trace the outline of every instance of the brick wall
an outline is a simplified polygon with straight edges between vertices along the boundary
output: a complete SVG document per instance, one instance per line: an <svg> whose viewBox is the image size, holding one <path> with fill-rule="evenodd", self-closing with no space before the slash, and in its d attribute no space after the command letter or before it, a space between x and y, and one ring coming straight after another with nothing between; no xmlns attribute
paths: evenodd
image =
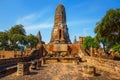
<svg viewBox="0 0 120 80"><path fill-rule="evenodd" d="M92 65L103 70L113 73L118 73L116 74L120 73L120 61L116 61L112 60L104 59L92 57L85 57L89 65Z"/></svg>
<svg viewBox="0 0 120 80"><path fill-rule="evenodd" d="M10 66L11 66L16 64L22 60L23 61L30 61L31 57L24 57L20 58L14 58L4 59L0 59L0 68L3 67L7 66L5 67Z"/></svg>
<svg viewBox="0 0 120 80"><path fill-rule="evenodd" d="M0 59L4 59L13 58L18 58L22 56L25 57L31 55L31 53L36 49L29 50L31 49L27 49L27 50L23 52L19 51L3 51L5 50L1 51L0 52Z"/></svg>
<svg viewBox="0 0 120 80"><path fill-rule="evenodd" d="M31 50L28 56L25 56L25 55L22 57L17 57L15 58L13 54L16 54L16 52L12 51L7 51L3 52L8 56L1 59L0 60L0 69L1 67L10 66L16 64L22 60L23 61L29 61L35 59L37 59L35 58L40 56L35 54L37 53L38 55L39 53L39 51L35 50ZM23 54L24 54L24 53L23 52ZM10 56L10 54L11 54L11 55Z"/></svg>

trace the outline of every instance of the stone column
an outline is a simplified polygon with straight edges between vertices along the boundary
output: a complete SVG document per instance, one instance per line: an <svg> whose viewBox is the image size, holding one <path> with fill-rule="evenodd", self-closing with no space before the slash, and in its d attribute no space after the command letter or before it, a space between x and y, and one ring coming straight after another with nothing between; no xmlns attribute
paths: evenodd
<svg viewBox="0 0 120 80"><path fill-rule="evenodd" d="M19 62L17 65L17 76L22 76L26 75L30 73L29 69L30 63Z"/></svg>
<svg viewBox="0 0 120 80"><path fill-rule="evenodd" d="M43 61L39 60L38 59L36 67L38 70L41 66L42 62Z"/></svg>
<svg viewBox="0 0 120 80"><path fill-rule="evenodd" d="M41 65L46 64L46 62L45 58L42 58L41 61Z"/></svg>

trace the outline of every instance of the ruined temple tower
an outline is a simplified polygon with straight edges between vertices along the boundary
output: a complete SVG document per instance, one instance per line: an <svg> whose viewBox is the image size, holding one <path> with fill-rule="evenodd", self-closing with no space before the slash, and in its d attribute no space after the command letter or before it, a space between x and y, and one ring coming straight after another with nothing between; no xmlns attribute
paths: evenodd
<svg viewBox="0 0 120 80"><path fill-rule="evenodd" d="M43 41L42 40L41 34L39 30L37 36L39 42Z"/></svg>
<svg viewBox="0 0 120 80"><path fill-rule="evenodd" d="M65 7L61 4L59 4L56 9L54 19L54 26L52 31L50 43L57 44L70 44L71 42L69 36L68 30L66 22L66 16Z"/></svg>

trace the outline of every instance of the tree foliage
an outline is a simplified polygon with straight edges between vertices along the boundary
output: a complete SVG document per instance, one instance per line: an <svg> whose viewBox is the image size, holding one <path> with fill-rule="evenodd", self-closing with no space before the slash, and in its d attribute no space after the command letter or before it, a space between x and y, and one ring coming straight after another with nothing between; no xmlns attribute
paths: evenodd
<svg viewBox="0 0 120 80"><path fill-rule="evenodd" d="M35 47L36 46L38 42L38 38L35 36L31 34L27 36L27 40L28 44L27 46L31 48Z"/></svg>
<svg viewBox="0 0 120 80"><path fill-rule="evenodd" d="M92 36L88 36L84 38L83 43L83 47L86 49L90 49L91 47L94 48L99 48L100 45L99 44L96 39L91 37Z"/></svg>
<svg viewBox="0 0 120 80"><path fill-rule="evenodd" d="M118 45L114 45L112 49L116 52L120 53L120 44L116 44Z"/></svg>
<svg viewBox="0 0 120 80"><path fill-rule="evenodd" d="M6 32L0 32L0 48L3 49L7 48L8 44L8 36Z"/></svg>
<svg viewBox="0 0 120 80"><path fill-rule="evenodd" d="M120 44L120 9L109 9L111 10L107 11L106 15L102 18L100 22L98 22L95 29L94 30L95 34L96 32L96 37L97 41L102 42L104 45L105 46L108 48L110 48L114 45L116 44Z"/></svg>
<svg viewBox="0 0 120 80"><path fill-rule="evenodd" d="M20 25L16 25L12 27L12 28L5 32L0 32L0 49L11 50L22 50L20 49L28 45L29 43L30 45L30 47L35 47L38 41L36 37L33 35L32 34L27 36L23 25L19 24Z"/></svg>
<svg viewBox="0 0 120 80"><path fill-rule="evenodd" d="M25 37L26 33L23 25L19 24L20 25L16 25L14 26L8 31L11 36L14 34L17 34L24 35Z"/></svg>
<svg viewBox="0 0 120 80"><path fill-rule="evenodd" d="M18 25L13 26L9 31L8 29L8 35L10 42L10 47L15 50L19 50L20 48L19 44L20 45L21 44L22 45L26 45L25 41L26 42L25 38L26 34L26 33L23 25L20 24Z"/></svg>

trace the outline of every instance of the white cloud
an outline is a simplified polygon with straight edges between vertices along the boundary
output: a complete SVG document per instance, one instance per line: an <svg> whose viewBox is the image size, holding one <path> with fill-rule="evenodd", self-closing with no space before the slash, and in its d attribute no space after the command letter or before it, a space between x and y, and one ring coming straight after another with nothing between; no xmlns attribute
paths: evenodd
<svg viewBox="0 0 120 80"><path fill-rule="evenodd" d="M51 26L54 24L50 23L39 23L41 24L36 24L25 27L26 30L35 30L40 29L53 27Z"/></svg>
<svg viewBox="0 0 120 80"><path fill-rule="evenodd" d="M98 19L84 19L82 20L78 20L68 21L68 25L70 26L74 26L79 25L80 26L81 25L85 25L94 24L92 23L96 24L98 21Z"/></svg>
<svg viewBox="0 0 120 80"><path fill-rule="evenodd" d="M28 31L32 31L43 28L48 28L52 26L52 22L51 24L52 18L51 17L47 18L46 19L45 21L41 21L40 18L43 18L44 20L45 15L50 11L48 10L50 9L46 8L44 9L39 12L34 13L26 15L26 16L21 17L16 20L16 24L21 24L25 26L23 27L27 30L26 31L30 30Z"/></svg>
<svg viewBox="0 0 120 80"><path fill-rule="evenodd" d="M25 28L27 31L32 31L40 29L44 29L49 28L53 26L53 23L51 22L52 20L51 16L50 18L46 19L46 21L42 22L35 23L30 25L26 25Z"/></svg>
<svg viewBox="0 0 120 80"><path fill-rule="evenodd" d="M38 19L42 18L48 11L49 10L44 9L46 10L44 10L40 12L29 14L25 16L21 17L16 20L16 24L22 24L26 26L26 25L30 25L35 23Z"/></svg>
<svg viewBox="0 0 120 80"><path fill-rule="evenodd" d="M23 17L19 18L18 17L18 21L17 19L16 24L23 24L28 25L28 23L34 21L35 18L36 20L37 16L36 14L30 14Z"/></svg>

